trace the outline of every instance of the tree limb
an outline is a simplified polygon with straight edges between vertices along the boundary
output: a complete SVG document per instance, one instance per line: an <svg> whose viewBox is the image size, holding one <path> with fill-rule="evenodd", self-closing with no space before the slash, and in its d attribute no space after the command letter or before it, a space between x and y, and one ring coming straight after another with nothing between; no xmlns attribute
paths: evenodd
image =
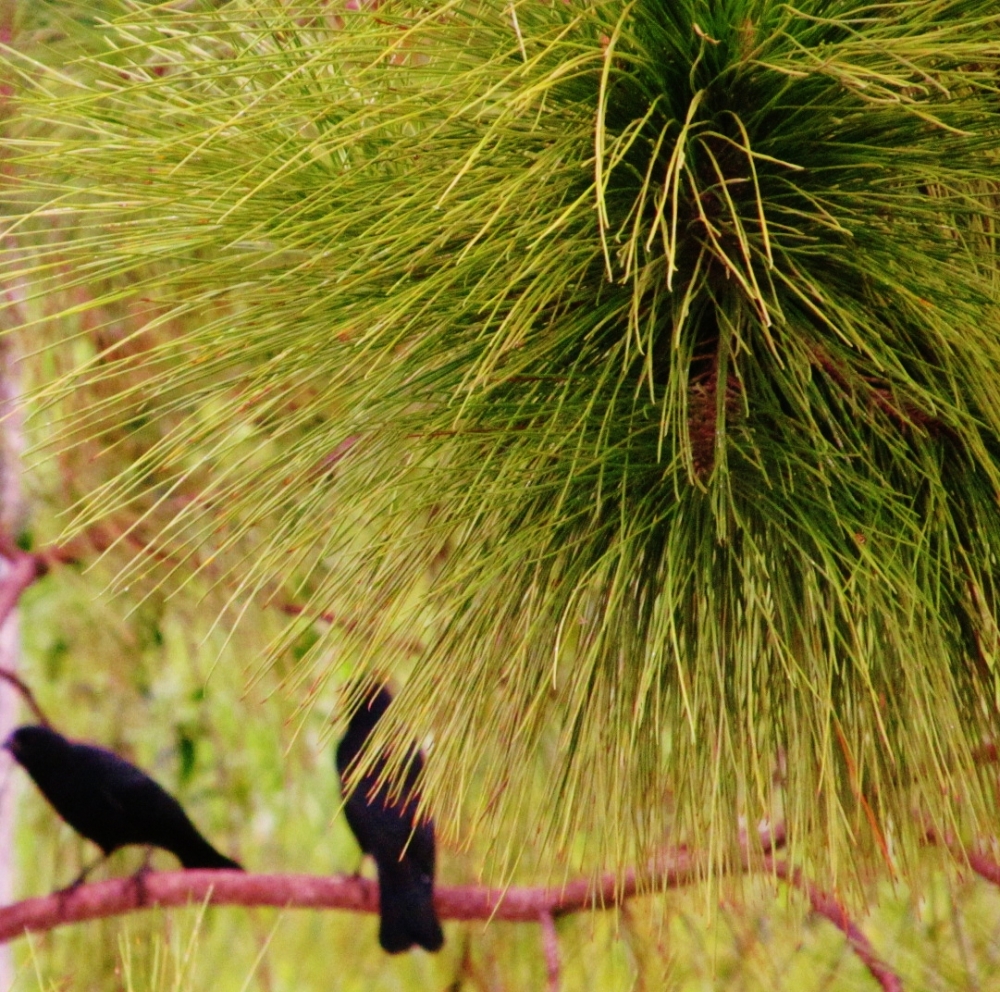
<svg viewBox="0 0 1000 992"><path fill-rule="evenodd" d="M210 904L256 907L334 909L368 913L378 912L378 888L374 881L350 876L321 876L282 874L254 874L232 871L191 870L143 874L140 886L133 876L82 885L72 890L29 899L0 909L0 944L34 931L47 931L63 925L122 914L155 906L171 907L206 901ZM702 876L695 858L680 851L659 871L627 873L623 879L608 873L595 884L589 879L574 880L558 887L517 887L498 889L474 886L438 886L435 892L435 905L442 920L495 920L538 923L543 914L558 916L585 910L610 908L633 896L693 883Z"/></svg>
<svg viewBox="0 0 1000 992"><path fill-rule="evenodd" d="M557 933L553 916L549 911L545 910L538 916L541 928L544 957L546 962L547 982L548 992L559 992L560 988L561 957Z"/></svg>
<svg viewBox="0 0 1000 992"><path fill-rule="evenodd" d="M188 870L142 874L141 881L134 876L98 882L0 907L0 945L34 931L47 931L63 925L124 914L145 908L183 906L194 903L281 908L337 909L359 913L378 913L378 884L355 876L321 876L282 874L252 874L235 871ZM476 886L438 886L435 892L435 908L443 920L491 920L541 923L549 989L559 985L559 955L554 923L556 916L614 907L633 897L696 883L704 876L704 861L683 848L665 853L656 866L619 875L608 873L597 879L577 879L558 886L496 889ZM800 870L766 852L755 866L744 854L743 871L759 867L806 894L814 911L833 922L885 992L902 992L902 981L880 957L836 897L803 878ZM782 825L760 836L765 851L772 851L785 841Z"/></svg>
<svg viewBox="0 0 1000 992"><path fill-rule="evenodd" d="M14 686L36 718L42 726L51 727L51 723L42 709L30 687L14 672L0 666L0 679L4 680Z"/></svg>
<svg viewBox="0 0 1000 992"><path fill-rule="evenodd" d="M16 607L22 594L33 582L47 571L47 564L38 556L16 549L0 547L0 552L7 560L7 568L0 581L0 625L4 622Z"/></svg>
<svg viewBox="0 0 1000 992"><path fill-rule="evenodd" d="M34 931L47 931L66 924L119 915L145 908L181 906L208 900L209 904L257 907L332 909L371 913L379 911L377 883L353 876L323 876L280 874L254 874L232 871L189 870L143 874L141 884L132 877L102 881L0 907L0 944ZM491 888L475 886L437 886L434 903L441 918L455 920L499 920L513 922L539 922L543 915L555 917L581 911L613 908L633 897L696 883L706 875L703 860L684 848L663 852L657 863L641 871L631 870L622 875L608 873L595 880L582 877L559 886ZM759 832L760 843L765 851L772 851L785 843L783 824ZM749 858L744 857L744 870L749 870Z"/></svg>

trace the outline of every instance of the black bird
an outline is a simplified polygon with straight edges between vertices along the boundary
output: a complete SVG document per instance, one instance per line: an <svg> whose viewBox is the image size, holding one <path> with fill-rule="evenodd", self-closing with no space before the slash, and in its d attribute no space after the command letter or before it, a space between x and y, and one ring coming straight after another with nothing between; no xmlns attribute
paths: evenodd
<svg viewBox="0 0 1000 992"><path fill-rule="evenodd" d="M15 729L2 746L22 765L54 809L74 830L100 847L105 858L118 848L129 845L155 846L172 852L186 869L242 869L239 864L216 851L196 829L178 802L145 773L110 750L93 745L71 741L46 726L30 725ZM78 884L95 865L91 865L73 884Z"/></svg>
<svg viewBox="0 0 1000 992"><path fill-rule="evenodd" d="M444 938L433 904L433 883L435 864L435 839L433 822L425 818L415 823L415 813L421 797L415 785L423 766L423 757L414 743L401 789L393 796L389 783L377 784L386 766L385 756L379 755L345 800L345 815L363 852L372 856L377 864L380 898L379 943L388 954L405 951L415 944L434 952L442 946ZM391 703L391 694L383 686L373 688L352 716L347 730L336 750L336 764L343 790L346 772L361 754L375 725Z"/></svg>

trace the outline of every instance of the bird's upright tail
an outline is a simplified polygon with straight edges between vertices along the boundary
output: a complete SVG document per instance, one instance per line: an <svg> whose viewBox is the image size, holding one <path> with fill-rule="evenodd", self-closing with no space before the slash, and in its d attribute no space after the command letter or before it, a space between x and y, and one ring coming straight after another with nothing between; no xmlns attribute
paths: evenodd
<svg viewBox="0 0 1000 992"><path fill-rule="evenodd" d="M217 851L199 834L195 838L191 838L182 848L173 850L185 869L224 869L244 871L240 864Z"/></svg>
<svg viewBox="0 0 1000 992"><path fill-rule="evenodd" d="M379 943L387 953L398 953L407 950L415 944L429 951L437 951L443 945L444 937L433 903L433 880L422 874L405 860L378 865L380 900L380 918Z"/></svg>

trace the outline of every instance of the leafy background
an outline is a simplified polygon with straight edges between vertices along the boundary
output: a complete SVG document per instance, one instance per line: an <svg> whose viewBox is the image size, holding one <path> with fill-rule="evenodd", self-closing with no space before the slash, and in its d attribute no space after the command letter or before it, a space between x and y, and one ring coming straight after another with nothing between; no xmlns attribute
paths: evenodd
<svg viewBox="0 0 1000 992"><path fill-rule="evenodd" d="M350 872L357 854L340 817L329 748L345 679L358 666L389 668L411 690L402 722L434 740L428 789L446 832L442 880L538 882L609 864L625 866L677 835L731 857L741 813L790 816L796 855L848 889L879 949L918 988L990 988L998 914L993 892L922 848L914 809L969 838L996 815L991 775L971 766L971 749L994 724L992 659L994 346L995 45L983 38L995 4L945 1L882 9L881 23L851 31L835 21L851 4L818 5L830 19L795 19L783 4L644 4L626 27L621 4L596 4L589 22L559 5L506 8L450 3L445 28L402 4L370 16L313 4L177 4L166 36L142 4L109 33L98 4L21 6L23 53L61 67L55 76L14 55L7 66L27 109L8 126L7 159L39 183L6 189L10 273L29 287L24 374L33 391L32 532L37 545L82 532L89 568L51 576L25 600L26 672L59 726L132 755L182 798L211 838L253 867ZM560 920L566 987L864 987L872 981L835 932L775 899L774 884L718 881L702 890L638 900L626 916ZM711 280L699 283L698 252L678 248L678 283L689 280L694 318L680 321L655 277L672 248L629 226L643 171L629 155L657 137L629 130L630 108L659 44L656 86L681 102L663 117L683 121L697 75L758 58L747 24L762 37L803 39L829 55L794 126L774 126L802 60L777 43L763 111L751 120L761 196L785 223L767 245L751 186L711 182L712 156L743 137L718 107L695 173L722 229ZM252 981L263 988L354 987L539 987L545 974L536 927L449 925L446 952L389 961L376 950L371 919L286 913ZM26 982L81 988L242 986L277 917L227 910L88 925L21 946ZM22 837L25 893L43 891L71 877L84 850L28 791ZM692 636L687 703L657 650L653 589L665 566L686 575L695 613L674 623ZM811 320L786 321L776 357L761 312L790 308L788 294L752 281L777 251L849 331L846 342ZM755 591L747 578L789 562L789 520L800 564L815 552L826 567L810 601L821 635L810 656L798 630L803 579L792 571ZM789 160L813 154L842 180L798 232L789 219L816 190L791 188ZM593 107L605 92L609 111L606 258L593 208ZM647 555L667 504L690 526L658 563ZM704 632L748 601L758 606L763 626ZM888 832L911 889L879 882ZM927 103L900 64L936 62ZM736 387L706 359L725 336ZM786 746L789 792L773 787L777 740ZM873 831L857 782L882 801ZM677 328L680 360L665 360L662 334ZM762 628L785 642L764 666ZM196 929L197 950L186 969L173 962ZM619 280L593 296L592 283L610 264ZM784 683L789 656L799 667L801 694ZM725 541L740 522L760 543ZM975 132L961 141L926 115ZM842 484L852 500L809 499ZM727 687L730 725L719 714L719 685ZM606 754L628 757L622 776Z"/></svg>

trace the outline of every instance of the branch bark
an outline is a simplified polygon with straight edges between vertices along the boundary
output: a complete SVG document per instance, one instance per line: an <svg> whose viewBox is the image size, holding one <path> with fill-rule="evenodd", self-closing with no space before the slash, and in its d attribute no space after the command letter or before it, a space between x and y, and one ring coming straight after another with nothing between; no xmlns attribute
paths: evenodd
<svg viewBox="0 0 1000 992"><path fill-rule="evenodd" d="M538 918L541 928L544 958L546 963L547 981L548 992L560 992L561 957L557 933L553 916L549 911L543 911Z"/></svg>
<svg viewBox="0 0 1000 992"><path fill-rule="evenodd" d="M123 914L156 906L169 907L201 903L254 907L336 909L358 913L378 913L378 890L376 882L352 876L321 876L190 870L148 874L93 883L0 908L0 945L31 932L51 930L64 925ZM579 911L609 909L633 897L695 883L703 877L704 862L682 848L665 855L657 867L624 875L606 874L596 881L581 878L557 887L515 887L504 889L470 886L439 886L435 893L435 905L441 920L491 920L541 923L549 989L559 985L558 946L553 919ZM833 922L885 992L902 992L902 981L878 955L871 943L835 897L804 879L800 871L770 854L763 855L759 867L806 894L814 911ZM744 861L743 870L752 870L748 860ZM785 839L779 826L777 840Z"/></svg>
<svg viewBox="0 0 1000 992"><path fill-rule="evenodd" d="M6 681L15 688L41 725L51 727L51 723L38 702L31 688L13 671L0 665L0 680Z"/></svg>
<svg viewBox="0 0 1000 992"><path fill-rule="evenodd" d="M0 944L34 931L47 931L63 925L128 913L145 908L181 906L207 901L211 905L288 908L335 909L366 913L378 913L378 888L374 881L348 876L318 876L287 874L254 874L232 871L191 870L145 874L81 885L75 889L34 898L0 908ZM662 870L643 873L629 872L623 880L609 873L595 884L589 879L574 880L559 887L528 887L501 889L472 886L438 886L434 903L442 920L495 920L538 923L542 915L558 916L590 909L607 909L637 895L697 882L701 874L694 858L681 851Z"/></svg>

